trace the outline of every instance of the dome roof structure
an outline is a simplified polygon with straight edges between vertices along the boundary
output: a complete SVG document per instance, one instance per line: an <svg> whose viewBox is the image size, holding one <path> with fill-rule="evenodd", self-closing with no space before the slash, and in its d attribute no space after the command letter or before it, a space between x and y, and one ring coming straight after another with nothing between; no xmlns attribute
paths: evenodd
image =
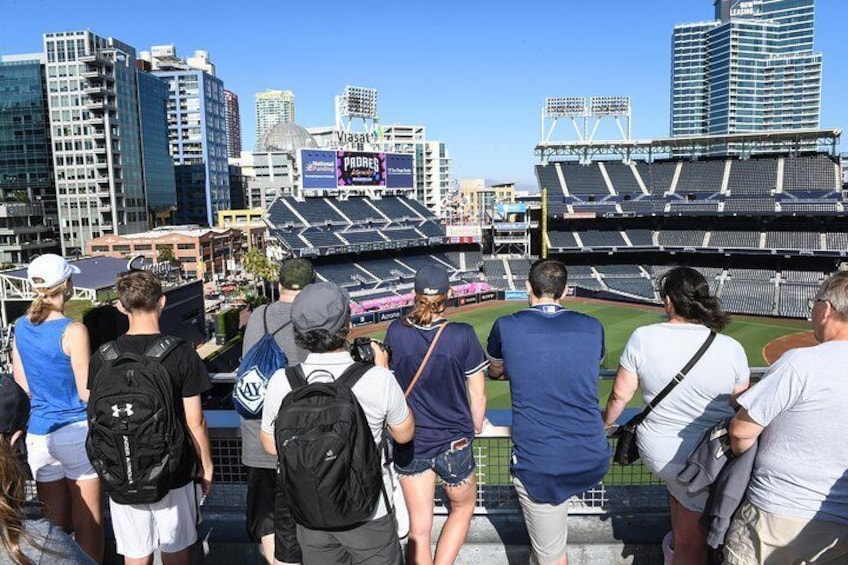
<svg viewBox="0 0 848 565"><path fill-rule="evenodd" d="M257 152L280 152L294 154L300 149L318 148L318 144L315 140L304 128L293 123L286 123L282 122L277 124L265 133L258 142L256 148Z"/></svg>

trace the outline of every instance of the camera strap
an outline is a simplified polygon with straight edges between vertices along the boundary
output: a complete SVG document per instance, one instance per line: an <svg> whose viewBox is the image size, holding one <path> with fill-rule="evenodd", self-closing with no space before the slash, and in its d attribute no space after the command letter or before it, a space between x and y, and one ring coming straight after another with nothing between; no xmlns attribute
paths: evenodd
<svg viewBox="0 0 848 565"><path fill-rule="evenodd" d="M412 380L404 393L406 398L409 396L415 385L421 376L426 365L442 333L447 326L449 322L445 321L439 328L436 333L421 363Z"/></svg>

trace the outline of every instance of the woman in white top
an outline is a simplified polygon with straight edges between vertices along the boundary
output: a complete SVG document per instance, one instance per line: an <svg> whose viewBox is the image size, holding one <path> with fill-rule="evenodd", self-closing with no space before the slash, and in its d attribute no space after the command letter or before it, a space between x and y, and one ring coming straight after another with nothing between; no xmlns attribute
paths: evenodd
<svg viewBox="0 0 848 565"><path fill-rule="evenodd" d="M749 386L749 370L744 349L735 339L718 334L713 343L680 384L653 410L639 427L637 441L641 459L651 472L664 480L669 490L675 564L707 564L706 530L698 522L705 507L707 491L691 496L677 477L687 458L705 432L720 420L734 416L733 399ZM708 283L698 271L685 267L671 269L660 280L660 293L669 321L639 328L632 334L621 356L618 372L608 402L604 418L607 428L612 426L640 387L646 403L651 401L691 359L712 331L721 332L730 318L721 309L719 300L710 294Z"/></svg>

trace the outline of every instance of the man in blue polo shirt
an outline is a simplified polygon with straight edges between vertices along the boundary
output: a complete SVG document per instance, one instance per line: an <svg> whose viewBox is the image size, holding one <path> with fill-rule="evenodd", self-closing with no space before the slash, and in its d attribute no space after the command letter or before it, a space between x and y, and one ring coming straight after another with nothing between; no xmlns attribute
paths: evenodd
<svg viewBox="0 0 848 565"><path fill-rule="evenodd" d="M559 304L566 292L567 270L559 260L543 259L532 265L526 285L531 307L497 319L488 338L489 376L494 379L509 379L513 409L513 465L514 485L518 493L536 562L545 565L567 565L566 553L568 498L596 485L608 470L610 453L601 418L598 395L599 365L604 356L604 332L601 323L593 317L565 309Z"/></svg>

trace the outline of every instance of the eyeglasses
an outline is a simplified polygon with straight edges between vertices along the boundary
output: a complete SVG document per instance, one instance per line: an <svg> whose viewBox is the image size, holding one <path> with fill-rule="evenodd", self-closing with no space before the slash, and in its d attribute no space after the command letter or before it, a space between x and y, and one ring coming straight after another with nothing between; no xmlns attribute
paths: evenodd
<svg viewBox="0 0 848 565"><path fill-rule="evenodd" d="M821 302L830 302L826 299L816 297L812 298L810 298L807 302L808 310L812 311L815 306L816 303Z"/></svg>

